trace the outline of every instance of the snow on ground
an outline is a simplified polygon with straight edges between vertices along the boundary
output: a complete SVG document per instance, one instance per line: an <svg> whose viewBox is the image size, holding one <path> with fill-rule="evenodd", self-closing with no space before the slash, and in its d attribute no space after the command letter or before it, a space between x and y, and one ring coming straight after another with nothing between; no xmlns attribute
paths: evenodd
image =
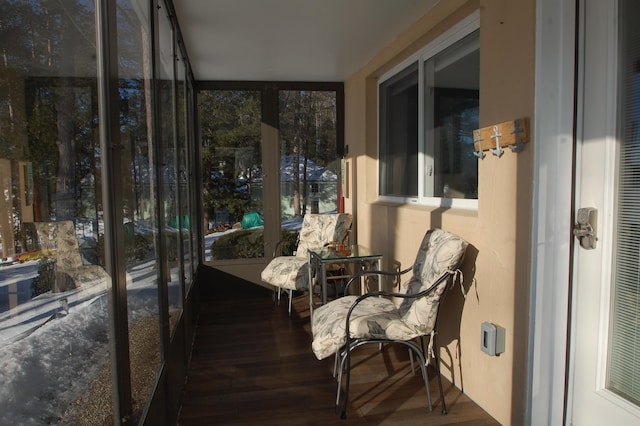
<svg viewBox="0 0 640 426"><path fill-rule="evenodd" d="M56 423L72 401L76 400L86 389L108 357L109 323L105 282L94 282L73 291L61 293L45 293L0 315L0 425L10 424L33 425ZM155 261L151 260L128 268L128 301L130 322L145 315L158 315ZM2 273L9 275L11 268L21 271L25 265L2 266Z"/></svg>
<svg viewBox="0 0 640 426"><path fill-rule="evenodd" d="M75 400L85 391L108 357L109 319L107 305L106 282L87 283L80 288L64 293L45 293L30 299L31 282L37 275L38 261L0 266L0 425L37 425L57 423L71 402ZM128 266L127 271L127 293L130 323L137 318L158 314L155 259ZM221 233L213 233L205 236L205 259L211 259L210 248L213 241L232 230ZM303 218L299 217L282 223L284 229L300 229ZM177 299L177 285L169 289L171 301ZM8 301L11 296L13 301L10 310ZM178 283L177 277L172 277L172 283Z"/></svg>

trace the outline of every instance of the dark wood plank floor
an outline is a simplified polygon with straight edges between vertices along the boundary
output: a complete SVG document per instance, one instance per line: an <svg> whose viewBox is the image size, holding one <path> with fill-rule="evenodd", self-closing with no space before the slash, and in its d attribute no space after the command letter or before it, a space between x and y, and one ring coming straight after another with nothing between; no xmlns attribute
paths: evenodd
<svg viewBox="0 0 640 426"><path fill-rule="evenodd" d="M249 299L203 302L179 418L179 425L338 425L361 424L392 425L498 425L496 421L446 380L444 384L448 415L442 415L435 373L430 371L430 387L434 405L433 412L428 411L425 389L419 371L412 375L406 349L388 346L379 352L376 345L365 345L354 353L349 407L346 420L341 420L334 412L336 381L332 376L333 358L318 361L310 349L311 338L307 300L305 296L294 298L294 312L288 318L285 300L277 307L270 298L262 296Z"/></svg>

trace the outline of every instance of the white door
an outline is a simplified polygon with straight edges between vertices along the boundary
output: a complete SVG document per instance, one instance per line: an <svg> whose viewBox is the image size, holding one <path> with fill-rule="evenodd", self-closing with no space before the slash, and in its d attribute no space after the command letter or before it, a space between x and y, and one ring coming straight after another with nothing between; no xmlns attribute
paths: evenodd
<svg viewBox="0 0 640 426"><path fill-rule="evenodd" d="M640 2L636 0L586 0L581 3L578 91L575 208L593 207L597 209L597 240L595 249L586 249L576 242L574 256L567 424L580 425L640 425L640 27L637 22L640 15Z"/></svg>

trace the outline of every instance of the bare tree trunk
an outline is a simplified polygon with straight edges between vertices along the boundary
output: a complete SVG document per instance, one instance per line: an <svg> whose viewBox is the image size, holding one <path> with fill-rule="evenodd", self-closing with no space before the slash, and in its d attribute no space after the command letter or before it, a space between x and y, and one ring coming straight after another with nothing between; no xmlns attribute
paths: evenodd
<svg viewBox="0 0 640 426"><path fill-rule="evenodd" d="M55 208L57 220L73 219L77 216L75 195L76 179L75 158L76 160L76 142L74 136L74 91L72 79L68 76L61 79L61 86L59 90L59 96L56 107L57 111L57 127L58 133L57 144L59 157L58 168L58 172L56 181Z"/></svg>
<svg viewBox="0 0 640 426"><path fill-rule="evenodd" d="M150 218L153 224L157 219L156 215L155 190L155 181L156 183L154 164L153 129L152 101L151 72L150 38L145 28L141 28L141 35L143 51L143 67L144 89L147 135L148 175L149 206ZM144 195L141 199L141 203L145 202ZM147 183L143 178L142 181L143 185ZM144 205L142 205L142 211L144 211Z"/></svg>
<svg viewBox="0 0 640 426"><path fill-rule="evenodd" d="M299 168L300 160L300 139L297 134L294 136L294 142L292 159L293 163L293 200L294 216L301 216L300 187L300 172ZM297 133L297 128L293 131Z"/></svg>

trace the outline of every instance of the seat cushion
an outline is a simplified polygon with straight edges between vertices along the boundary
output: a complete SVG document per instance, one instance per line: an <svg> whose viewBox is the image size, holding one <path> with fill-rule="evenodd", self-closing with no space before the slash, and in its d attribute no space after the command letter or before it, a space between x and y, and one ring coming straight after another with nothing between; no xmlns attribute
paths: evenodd
<svg viewBox="0 0 640 426"><path fill-rule="evenodd" d="M296 256L280 256L273 259L264 269L261 274L262 281L277 287L294 290L308 290L308 279L309 267L307 258Z"/></svg>
<svg viewBox="0 0 640 426"><path fill-rule="evenodd" d="M394 304L391 300L379 297L370 297L360 302L351 315L350 332L352 338L384 338L396 340L408 340L417 336L416 331L404 323ZM312 327L313 336L312 349L318 359L323 359L335 353L346 343L346 315L352 303L356 300L358 296L345 296L313 310Z"/></svg>

